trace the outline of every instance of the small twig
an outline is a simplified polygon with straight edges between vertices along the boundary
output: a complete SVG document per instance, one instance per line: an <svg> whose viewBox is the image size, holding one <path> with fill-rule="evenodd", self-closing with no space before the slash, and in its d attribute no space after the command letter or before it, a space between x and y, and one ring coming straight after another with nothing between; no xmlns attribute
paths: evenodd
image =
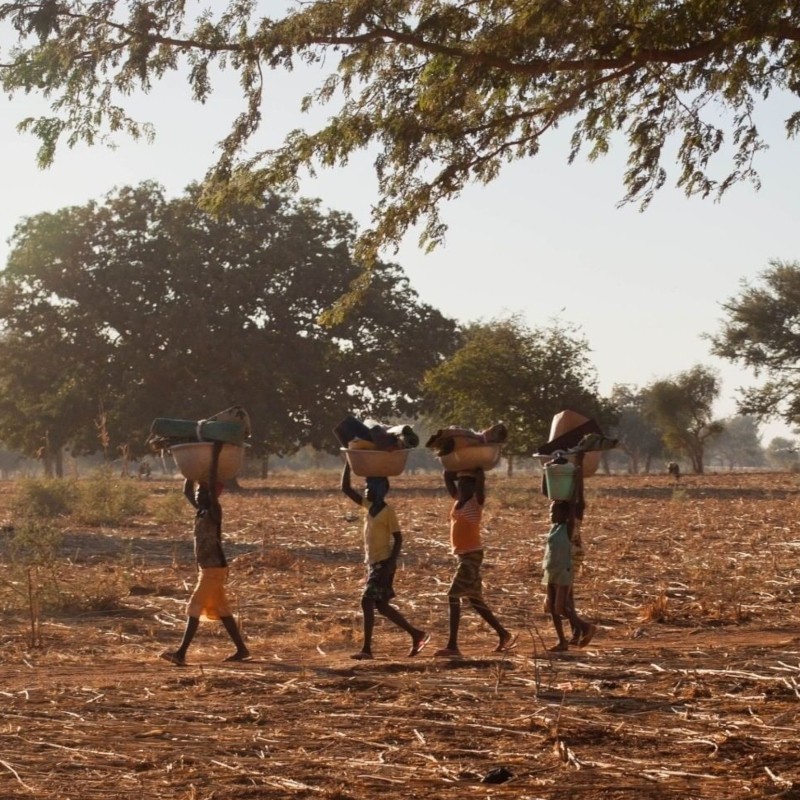
<svg viewBox="0 0 800 800"><path fill-rule="evenodd" d="M13 774L19 784L29 791L31 792L35 792L35 789L24 782L14 768L7 762L1 759L0 760L0 764Z"/></svg>
<svg viewBox="0 0 800 800"><path fill-rule="evenodd" d="M555 720L553 731L553 737L558 741L558 732L560 721L565 704L566 695L566 691L562 691L562 697L561 701L559 705L558 713Z"/></svg>

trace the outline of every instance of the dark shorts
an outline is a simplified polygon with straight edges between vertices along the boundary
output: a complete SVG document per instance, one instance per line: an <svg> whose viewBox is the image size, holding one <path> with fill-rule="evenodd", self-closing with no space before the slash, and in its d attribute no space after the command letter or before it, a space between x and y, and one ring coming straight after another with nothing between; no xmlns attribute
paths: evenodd
<svg viewBox="0 0 800 800"><path fill-rule="evenodd" d="M364 588L363 597L367 599L371 599L377 602L387 602L396 596L393 587L393 582L396 570L396 563L388 559L370 565L366 584Z"/></svg>
<svg viewBox="0 0 800 800"><path fill-rule="evenodd" d="M457 555L458 561L457 569L448 592L448 597L465 597L477 599L482 599L483 593L481 571L481 566L484 555L483 549Z"/></svg>

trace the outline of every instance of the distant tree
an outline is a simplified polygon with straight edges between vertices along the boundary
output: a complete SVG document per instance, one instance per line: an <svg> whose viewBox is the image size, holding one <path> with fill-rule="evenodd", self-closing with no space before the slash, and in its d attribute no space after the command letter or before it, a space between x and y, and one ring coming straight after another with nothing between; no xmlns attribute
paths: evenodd
<svg viewBox="0 0 800 800"><path fill-rule="evenodd" d="M136 137L153 135L150 127L131 117L129 96L146 91L173 70L187 74L187 96L209 105L216 69L235 71L243 97L210 178L213 199L294 185L301 170L342 165L357 151L373 151L380 195L374 206L374 225L360 240L366 255L379 243L397 243L412 227L421 223L423 241L438 242L445 232L437 211L471 183L489 183L513 160L534 158L547 143L551 129L572 125L571 162L585 148L589 161L608 154L616 137L628 152L624 200L646 203L668 179L667 167L677 158L674 182L689 195L719 196L739 180L759 184L753 161L764 146L757 121L760 99L784 89L796 94L800 73L796 50L800 29L800 14L793 0L643 0L610 4L602 0L555 2L423 0L315 0L291 5L276 18L263 17L262 4L232 0L210 4L202 14L185 2L71 3L44 0L0 4L3 38L13 48L0 67L3 90L9 95L41 92L51 102L51 114L24 120L22 126L40 139L39 163L50 164L59 142L96 144L120 132ZM320 130L294 130L277 149L259 150L252 145L264 120L270 69L289 70L304 62L323 69L320 86L303 99L303 107L335 104ZM799 132L800 112L785 120L788 137Z"/></svg>
<svg viewBox="0 0 800 800"><path fill-rule="evenodd" d="M719 434L724 428L722 423L713 419L712 407L720 392L719 376L710 369L698 365L673 377L655 381L647 387L646 415L661 431L664 444L675 453L682 453L688 458L695 473L702 474L704 470L704 450L709 439Z"/></svg>
<svg viewBox="0 0 800 800"><path fill-rule="evenodd" d="M553 415L568 407L590 416L603 409L598 395L596 374L589 358L590 348L585 338L574 328L559 324L546 328L529 328L517 315L509 318L470 325L464 332L464 345L449 358L426 373L422 387L434 417L442 424L466 426L480 430L496 422L504 422L509 430L509 440L503 452L510 457L509 468L513 468L513 457L533 454L537 444L546 441Z"/></svg>
<svg viewBox="0 0 800 800"><path fill-rule="evenodd" d="M628 459L629 473L636 474L642 471L649 473L654 459L663 457L664 447L660 432L645 413L647 402L647 391L634 386L618 384L613 386L609 400L617 415L617 422L609 430L609 434L619 440L619 449L625 453Z"/></svg>
<svg viewBox="0 0 800 800"><path fill-rule="evenodd" d="M721 420L724 428L718 435L709 440L706 455L708 460L718 459L722 465L732 470L737 467L762 467L765 463L765 457L760 438L758 421L755 417L743 415L737 415Z"/></svg>
<svg viewBox="0 0 800 800"><path fill-rule="evenodd" d="M30 217L16 227L7 269L0 274L0 432L9 444L32 456L44 446L55 458L65 445L80 453L123 446L133 455L141 451L153 417L201 418L237 402L248 408L254 423L253 450L258 454L292 452L302 445L333 446L332 426L347 412L366 414L411 413L419 399L421 376L456 347L456 325L419 299L398 264L378 264L356 314L329 328L318 319L360 273L349 252L355 234L352 219L336 212L323 213L315 202L267 196L260 203L235 206L225 218L214 218L198 209L196 186L171 201L156 183L111 192L105 201ZM101 443L97 424L101 417L110 444Z"/></svg>
<svg viewBox="0 0 800 800"><path fill-rule="evenodd" d="M745 283L739 296L730 299L722 305L726 315L718 334L709 337L714 354L754 370L756 377L764 376L764 385L744 389L739 404L739 412L765 418L779 417L789 424L800 424L800 373L797 366L800 361L800 263L772 260L769 267L759 275L759 283L752 285Z"/></svg>
<svg viewBox="0 0 800 800"><path fill-rule="evenodd" d="M54 317L45 309L38 308L33 310L36 318L26 332L10 330L0 333L0 431L6 444L14 450L41 461L46 477L63 477L63 448L73 440L78 429L94 433L94 420L97 410L95 384L84 368L98 356L90 340L67 339L71 334L64 333L64 339L54 333L49 327Z"/></svg>
<svg viewBox="0 0 800 800"><path fill-rule="evenodd" d="M787 471L792 470L797 470L800 465L800 450L796 441L782 437L776 437L771 440L766 449L765 454L768 464L774 469Z"/></svg>

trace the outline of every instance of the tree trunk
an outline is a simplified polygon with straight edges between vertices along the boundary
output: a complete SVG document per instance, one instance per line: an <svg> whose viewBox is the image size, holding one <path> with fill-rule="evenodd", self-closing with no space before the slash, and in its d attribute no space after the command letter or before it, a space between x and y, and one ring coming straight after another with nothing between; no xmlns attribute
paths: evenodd
<svg viewBox="0 0 800 800"><path fill-rule="evenodd" d="M261 479L267 479L269 475L269 453L265 453L262 457L261 462Z"/></svg>
<svg viewBox="0 0 800 800"><path fill-rule="evenodd" d="M507 463L507 476L512 478L513 474L514 464L514 459L513 455L506 455Z"/></svg>
<svg viewBox="0 0 800 800"><path fill-rule="evenodd" d="M130 476L130 446L126 443L120 447L120 450L122 458L120 477L124 478Z"/></svg>
<svg viewBox="0 0 800 800"><path fill-rule="evenodd" d="M63 448L59 448L54 455L54 462L55 474L57 478L64 478Z"/></svg>

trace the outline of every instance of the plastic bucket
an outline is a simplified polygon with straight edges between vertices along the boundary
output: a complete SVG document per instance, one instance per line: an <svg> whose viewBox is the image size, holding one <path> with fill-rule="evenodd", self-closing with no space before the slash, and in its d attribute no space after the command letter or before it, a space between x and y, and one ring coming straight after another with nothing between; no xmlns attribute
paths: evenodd
<svg viewBox="0 0 800 800"><path fill-rule="evenodd" d="M558 464L557 463L544 465L545 480L547 495L551 500L564 501L570 501L573 497L575 482L575 466L570 463Z"/></svg>

